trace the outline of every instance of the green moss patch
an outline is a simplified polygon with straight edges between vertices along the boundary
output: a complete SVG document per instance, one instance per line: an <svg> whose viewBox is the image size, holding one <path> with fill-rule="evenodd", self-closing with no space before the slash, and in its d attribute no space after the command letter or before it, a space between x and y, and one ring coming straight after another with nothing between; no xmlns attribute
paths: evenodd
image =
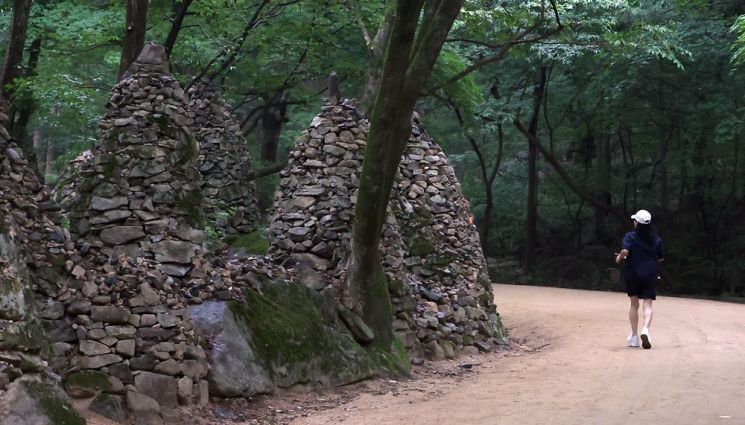
<svg viewBox="0 0 745 425"><path fill-rule="evenodd" d="M231 302L230 309L235 315L251 332L253 346L257 355L278 384L315 381L327 379L336 384L349 383L372 376L377 368L368 353L347 334L325 322L309 289L301 285L282 282L272 282L261 286L261 292L249 291L245 294L245 302Z"/></svg>
<svg viewBox="0 0 745 425"><path fill-rule="evenodd" d="M29 394L36 400L43 411L55 425L85 425L86 422L73 407L69 404L61 390L52 382L47 379L40 381L26 381L24 383Z"/></svg>
<svg viewBox="0 0 745 425"><path fill-rule="evenodd" d="M99 392L109 390L109 384L106 375L100 372L94 371L81 371L70 374L66 377L64 383L64 387L68 394L76 398L84 398L91 397Z"/></svg>
<svg viewBox="0 0 745 425"><path fill-rule="evenodd" d="M413 238L409 247L409 251L411 256L422 257L436 252L436 249L434 245L429 239L423 238Z"/></svg>
<svg viewBox="0 0 745 425"><path fill-rule="evenodd" d="M245 250L246 254L257 255L265 255L269 248L269 240L261 233L263 232L257 230L251 233L243 235L225 237L223 241L232 248L240 248Z"/></svg>
<svg viewBox="0 0 745 425"><path fill-rule="evenodd" d="M177 206L185 214L187 221L191 226L201 228L203 224L202 204L203 200L202 193L198 190L193 190L186 193L175 201Z"/></svg>

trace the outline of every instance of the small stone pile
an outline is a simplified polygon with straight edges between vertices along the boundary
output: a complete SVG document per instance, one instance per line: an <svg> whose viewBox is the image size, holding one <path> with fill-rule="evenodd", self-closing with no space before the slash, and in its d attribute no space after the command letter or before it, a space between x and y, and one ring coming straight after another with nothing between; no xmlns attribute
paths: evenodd
<svg viewBox="0 0 745 425"><path fill-rule="evenodd" d="M369 123L350 101L338 104L326 103L291 151L288 165L281 173L280 186L275 198L273 215L268 231L271 244L269 252L270 257L294 270L299 282L319 291L332 291L334 296L340 296L339 288L346 274L356 199ZM421 351L414 331L413 314L414 304L410 302L409 287L401 282L408 282L403 261L403 245L396 220L391 212L385 225L380 248L384 271L395 284L391 285L393 307L397 318L396 331L412 353Z"/></svg>
<svg viewBox="0 0 745 425"><path fill-rule="evenodd" d="M18 147L10 138L7 131L8 117L0 108L0 417L3 423L28 423L25 421L41 421L33 423L51 423L55 420L69 420L73 423L82 421L72 409L60 387L58 379L49 372L48 365L42 358L48 349L45 325L58 318L60 312L47 300L66 288L67 272L74 264L70 254L75 251L68 235L59 225L58 208L47 190L42 186ZM53 418L49 409L58 409L59 417Z"/></svg>
<svg viewBox="0 0 745 425"><path fill-rule="evenodd" d="M177 81L168 74L168 63L163 47L148 44L143 50L127 76L114 86L105 116L100 123L100 137L93 151L93 168L81 174L80 201L70 213L71 230L78 239L80 251L94 250L100 265L123 254L133 258L154 258L166 274L183 278L195 267L196 253L202 250L203 232L197 228L201 223L202 198L200 192L200 178L196 166L198 146L190 128L194 121L187 107L187 97Z"/></svg>
<svg viewBox="0 0 745 425"><path fill-rule="evenodd" d="M202 176L202 186L201 191L204 198L205 215L208 221L220 235L248 233L256 230L259 216L254 183L248 178L251 170L251 161L246 148L246 141L236 118L222 99L217 91L205 83L194 85L189 91L190 98L189 109L195 115L192 129L200 144L198 166Z"/></svg>
<svg viewBox="0 0 745 425"><path fill-rule="evenodd" d="M398 221L406 224L402 229L402 236L408 246L405 263L412 277L411 281L418 304L416 321L420 330L419 336L429 356L434 358L451 357L457 347L474 345L481 351L488 351L493 343L503 344L505 335L493 299L490 280L477 229L472 223L469 204L443 151L424 130L417 114L413 114L411 138L402 156L391 202ZM437 330L434 334L423 329Z"/></svg>

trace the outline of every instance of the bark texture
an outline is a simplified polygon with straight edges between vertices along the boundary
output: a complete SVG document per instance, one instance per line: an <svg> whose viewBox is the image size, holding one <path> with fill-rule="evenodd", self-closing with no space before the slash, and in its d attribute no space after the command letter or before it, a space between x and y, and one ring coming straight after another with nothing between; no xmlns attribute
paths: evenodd
<svg viewBox="0 0 745 425"><path fill-rule="evenodd" d="M390 196L399 161L411 133L411 118L416 100L430 74L443 43L463 3L459 0L399 0L396 4L395 14L386 51L379 89L370 115L371 125L356 205L348 279L346 286L348 301L374 331L377 345L386 350L390 348L393 338L391 308L386 279L382 271L378 247Z"/></svg>
<svg viewBox="0 0 745 425"><path fill-rule="evenodd" d="M126 24L125 28L118 76L120 80L124 73L137 58L144 46L147 18L148 0L127 0Z"/></svg>

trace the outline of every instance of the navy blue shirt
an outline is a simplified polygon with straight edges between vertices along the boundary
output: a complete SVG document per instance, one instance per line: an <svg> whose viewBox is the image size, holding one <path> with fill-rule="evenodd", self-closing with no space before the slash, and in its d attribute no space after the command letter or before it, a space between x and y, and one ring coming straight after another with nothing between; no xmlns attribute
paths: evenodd
<svg viewBox="0 0 745 425"><path fill-rule="evenodd" d="M624 276L627 281L643 281L656 280L659 275L659 266L658 261L664 258L665 254L663 244L661 238L655 234L650 240L639 235L634 231L626 234L623 239L622 248L628 250L629 254L626 260L624 270Z"/></svg>

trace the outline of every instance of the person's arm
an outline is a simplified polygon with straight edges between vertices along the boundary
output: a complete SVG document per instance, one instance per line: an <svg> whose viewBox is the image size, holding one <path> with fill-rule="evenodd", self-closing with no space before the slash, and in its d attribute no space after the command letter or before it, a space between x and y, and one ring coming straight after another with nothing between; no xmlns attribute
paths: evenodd
<svg viewBox="0 0 745 425"><path fill-rule="evenodd" d="M629 251L628 249L622 249L617 255L616 260L615 260L617 264L620 264L628 257Z"/></svg>
<svg viewBox="0 0 745 425"><path fill-rule="evenodd" d="M632 239L631 233L627 233L624 237L622 241L622 250L617 254L616 259L616 264L621 264L628 256L630 252Z"/></svg>
<svg viewBox="0 0 745 425"><path fill-rule="evenodd" d="M657 254L658 262L664 262L665 256L665 251L663 243L661 239L660 238L657 249Z"/></svg>

